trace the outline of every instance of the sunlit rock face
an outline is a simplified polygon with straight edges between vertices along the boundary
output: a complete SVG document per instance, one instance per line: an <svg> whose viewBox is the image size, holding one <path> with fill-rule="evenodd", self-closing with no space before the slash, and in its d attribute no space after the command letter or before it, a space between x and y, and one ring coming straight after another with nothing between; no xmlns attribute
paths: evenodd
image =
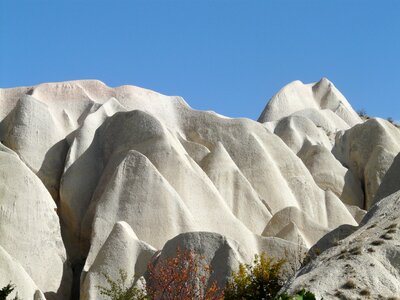
<svg viewBox="0 0 400 300"><path fill-rule="evenodd" d="M298 271L296 275L285 287L285 291L292 292L305 287L324 299L350 299L362 296L367 296L371 299L394 299L400 295L400 205L400 190L375 204L364 218L359 227L348 231L347 235L341 236L339 230L329 233L324 239L337 239L334 243L304 267ZM321 239L321 249L325 245ZM318 249L318 243L313 249Z"/></svg>
<svg viewBox="0 0 400 300"><path fill-rule="evenodd" d="M368 208L375 203L375 195L387 196L380 188L382 179L391 191L398 186L384 175L391 174L392 163L399 150L399 130L388 122L379 119L363 122L340 92L325 78L317 83L306 84L296 81L288 85L271 98L257 122L247 119L233 119L210 112L193 110L182 98L167 96L133 86L109 87L98 81L76 81L0 90L0 210L3 216L0 220L2 262L16 266L15 277L24 292L54 299L102 299L96 286L104 283L103 271L115 276L122 267L135 279L145 275L147 262L155 255L169 256L176 252L172 245L197 251L214 264L219 268L216 280L222 286L239 262L249 262L255 253L266 252L276 257L286 257L294 269L300 254L312 246L323 236L341 225L357 226ZM0 272L0 283L8 284L8 276ZM21 278L30 278L24 285Z"/></svg>

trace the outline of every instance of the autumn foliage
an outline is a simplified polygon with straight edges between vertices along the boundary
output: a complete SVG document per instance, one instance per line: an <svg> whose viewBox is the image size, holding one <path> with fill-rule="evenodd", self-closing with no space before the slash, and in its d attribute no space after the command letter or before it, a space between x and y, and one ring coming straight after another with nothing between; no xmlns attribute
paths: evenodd
<svg viewBox="0 0 400 300"><path fill-rule="evenodd" d="M204 257L200 256L189 250L182 250L178 248L176 256L164 259L156 264L153 261L149 263L146 278L146 288L135 285L133 279L129 282L125 271L120 270L120 278L115 281L106 274L103 273L108 283L109 287L96 286L100 290L100 294L114 300L194 300L217 300L224 299L224 292L217 286L216 282L209 283L209 279L212 272L211 268L205 263Z"/></svg>
<svg viewBox="0 0 400 300"><path fill-rule="evenodd" d="M203 300L218 300L224 298L222 289L221 291L215 282L208 284L208 280L212 272L210 267L206 264L203 257L189 250L182 250L178 248L175 257L167 258L154 265L151 261L148 265L147 292L149 298L157 300L162 299L168 300L173 299L190 300L194 299Z"/></svg>
<svg viewBox="0 0 400 300"><path fill-rule="evenodd" d="M120 270L120 278L115 281L105 274L109 288L98 286L101 295L106 296L113 300L220 300L224 299L229 300L265 299L278 300L316 300L315 295L303 289L294 295L278 294L284 282L282 276L282 267L286 261L282 259L278 260L268 257L264 253L255 256L253 264L240 264L238 271L233 273L226 285L224 290L219 289L215 281L210 283L211 268L205 262L204 257L196 254L192 251L177 249L176 256L160 260L156 259L148 264L146 289L141 285L135 285L133 279L129 282L125 271Z"/></svg>

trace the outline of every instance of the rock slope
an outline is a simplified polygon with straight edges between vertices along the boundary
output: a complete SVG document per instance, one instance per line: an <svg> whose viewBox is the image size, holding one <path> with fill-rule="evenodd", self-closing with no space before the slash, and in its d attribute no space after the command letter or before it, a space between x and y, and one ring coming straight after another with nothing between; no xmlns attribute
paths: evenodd
<svg viewBox="0 0 400 300"><path fill-rule="evenodd" d="M359 228L347 237L342 239L337 234L337 242L300 270L289 284L286 290L290 292L305 287L314 292L317 296L326 299L351 299L358 298L381 299L397 299L400 293L400 190L376 203L364 218ZM336 235L334 230L330 235L333 239Z"/></svg>
<svg viewBox="0 0 400 300"><path fill-rule="evenodd" d="M20 288L27 293L43 293L46 299L77 299L102 299L96 286L104 283L103 271L115 276L123 266L129 274L138 278L145 273L145 267L153 255L159 255L159 260L174 254L177 246L198 251L218 270L216 280L222 285L239 262L249 262L254 254L264 251L279 258L286 255L292 267L296 267L300 253L314 245L321 237L341 225L357 226L368 208L375 204L374 195L386 195L379 188L382 181L399 151L399 130L384 120L362 121L341 93L326 78L317 83L306 85L298 81L289 84L271 99L257 122L246 119L231 119L214 113L192 110L181 97L171 97L133 86L109 87L98 81L74 81L0 90L0 210L4 216L0 221L0 244L3 259L7 264L18 265L15 282L27 276L32 280ZM10 279L0 272L0 283ZM387 180L389 187L395 188L396 184ZM26 253L34 254L27 260Z"/></svg>
<svg viewBox="0 0 400 300"><path fill-rule="evenodd" d="M70 286L72 278L71 268L67 262L66 252L62 239L56 205L48 192L37 176L19 159L17 155L2 145L0 145L0 193L1 197L0 208L0 243L2 255L6 265L15 264L19 265L13 271L18 278L29 277L36 286L46 294L47 299L68 299L70 294ZM8 281L8 271L4 271L2 263L1 282ZM25 290L22 294L26 295Z"/></svg>

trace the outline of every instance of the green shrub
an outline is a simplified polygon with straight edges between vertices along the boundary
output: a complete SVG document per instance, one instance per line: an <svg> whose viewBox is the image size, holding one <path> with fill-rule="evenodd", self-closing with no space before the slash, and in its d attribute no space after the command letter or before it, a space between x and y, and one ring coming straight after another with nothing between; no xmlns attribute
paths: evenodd
<svg viewBox="0 0 400 300"><path fill-rule="evenodd" d="M100 290L100 294L108 297L113 300L144 300L149 299L144 288L136 287L133 281L127 282L127 275L126 271L119 269L119 274L120 278L115 281L107 274L103 272L103 276L107 279L106 280L110 287L106 288L101 286L96 286Z"/></svg>
<svg viewBox="0 0 400 300"><path fill-rule="evenodd" d="M10 283L1 289L0 290L0 300L6 300L9 295L14 291L15 287L16 286L11 283ZM17 295L12 299L15 300L19 300L18 296L18 292Z"/></svg>
<svg viewBox="0 0 400 300"><path fill-rule="evenodd" d="M303 289L302 290L298 292L295 295L291 296L287 295L289 294L282 294L275 298L277 300L316 300L315 295L312 293Z"/></svg>
<svg viewBox="0 0 400 300"><path fill-rule="evenodd" d="M252 265L246 264L240 264L238 271L233 273L227 283L224 292L225 300L244 300L249 299L254 300L258 299L271 300L314 300L316 299L314 294L303 289L294 295L280 294L279 293L285 281L282 272L282 268L285 263L284 259L276 260L267 256L264 252L260 255L256 255Z"/></svg>
<svg viewBox="0 0 400 300"><path fill-rule="evenodd" d="M264 252L260 256L256 255L252 265L246 264L240 264L238 271L233 273L231 278L228 281L224 293L226 300L247 299L274 299L277 295L282 287L284 282L282 278L282 267L286 261L282 259L275 260L266 256Z"/></svg>

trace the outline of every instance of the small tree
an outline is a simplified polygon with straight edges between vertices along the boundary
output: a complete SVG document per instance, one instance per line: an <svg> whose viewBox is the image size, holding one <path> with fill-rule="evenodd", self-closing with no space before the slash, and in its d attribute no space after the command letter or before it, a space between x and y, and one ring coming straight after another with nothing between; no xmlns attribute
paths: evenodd
<svg viewBox="0 0 400 300"><path fill-rule="evenodd" d="M240 264L238 271L233 273L225 288L225 299L228 300L257 299L275 299L283 285L284 281L282 278L282 267L285 263L285 259L275 260L266 256L264 252L260 255L256 255L252 265L246 264Z"/></svg>
<svg viewBox="0 0 400 300"><path fill-rule="evenodd" d="M197 255L192 251L186 250L182 250L178 248L177 253L175 257L167 258L155 265L151 261L148 266L147 292L150 299L160 300L161 299L166 300L171 299L190 300L194 299L199 300L216 300L224 298L223 291L218 288L215 281L207 288L207 282L212 272L210 267L204 262L204 257Z"/></svg>

